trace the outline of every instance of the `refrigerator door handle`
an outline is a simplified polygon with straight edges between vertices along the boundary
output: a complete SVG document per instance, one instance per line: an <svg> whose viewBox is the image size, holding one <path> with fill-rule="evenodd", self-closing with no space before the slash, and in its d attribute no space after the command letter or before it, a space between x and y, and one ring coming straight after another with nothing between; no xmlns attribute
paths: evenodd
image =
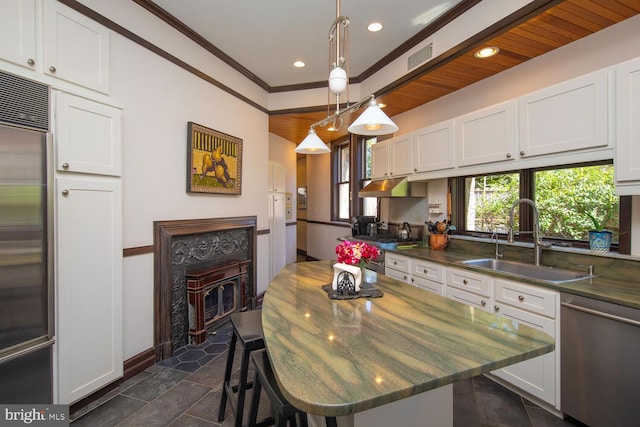
<svg viewBox="0 0 640 427"><path fill-rule="evenodd" d="M22 356L51 346L55 343L55 338L48 338L47 340L28 347L22 348L21 349L6 355L0 356L0 364L2 364Z"/></svg>

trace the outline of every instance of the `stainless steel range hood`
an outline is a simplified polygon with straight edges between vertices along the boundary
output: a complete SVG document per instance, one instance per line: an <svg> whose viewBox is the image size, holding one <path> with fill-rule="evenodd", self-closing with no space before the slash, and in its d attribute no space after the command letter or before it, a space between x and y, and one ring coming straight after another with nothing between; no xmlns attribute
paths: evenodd
<svg viewBox="0 0 640 427"><path fill-rule="evenodd" d="M393 178L373 181L360 190L358 194L359 197L426 197L427 193L427 186L426 182L409 182L407 178Z"/></svg>

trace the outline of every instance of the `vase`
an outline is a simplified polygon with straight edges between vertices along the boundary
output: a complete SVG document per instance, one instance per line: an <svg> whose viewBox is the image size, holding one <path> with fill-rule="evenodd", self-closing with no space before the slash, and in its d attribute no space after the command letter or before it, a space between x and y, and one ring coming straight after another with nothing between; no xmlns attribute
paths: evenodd
<svg viewBox="0 0 640 427"><path fill-rule="evenodd" d="M332 285L332 289L339 293L343 293L354 294L360 291L362 280L362 270L359 266L340 263L333 264L334 274Z"/></svg>
<svg viewBox="0 0 640 427"><path fill-rule="evenodd" d="M594 230L589 230L589 238L590 250L598 252L609 252L611 244L612 236L611 232L607 230L598 231Z"/></svg>
<svg viewBox="0 0 640 427"><path fill-rule="evenodd" d="M362 273L362 282L365 283L376 283L377 281L377 272L376 272L365 267L361 267Z"/></svg>

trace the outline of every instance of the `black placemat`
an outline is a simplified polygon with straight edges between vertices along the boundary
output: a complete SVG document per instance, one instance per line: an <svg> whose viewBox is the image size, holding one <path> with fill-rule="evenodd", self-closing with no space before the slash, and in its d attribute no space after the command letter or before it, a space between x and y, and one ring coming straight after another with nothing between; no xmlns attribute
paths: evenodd
<svg viewBox="0 0 640 427"><path fill-rule="evenodd" d="M361 290L355 294L345 294L339 295L336 291L332 289L332 284L322 285L322 289L328 294L329 299L336 299L343 300L361 298L376 298L381 297L385 294L381 290L373 288L366 288Z"/></svg>

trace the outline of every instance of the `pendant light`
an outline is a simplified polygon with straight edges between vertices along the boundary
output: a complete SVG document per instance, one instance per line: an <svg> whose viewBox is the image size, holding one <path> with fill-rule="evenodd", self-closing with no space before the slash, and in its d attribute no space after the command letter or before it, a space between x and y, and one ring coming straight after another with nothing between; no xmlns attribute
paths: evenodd
<svg viewBox="0 0 640 427"><path fill-rule="evenodd" d="M328 102L327 108L328 114L326 118L311 125L308 134L302 142L296 147L295 152L303 154L322 154L330 152L329 147L319 138L314 129L317 126L323 127L331 124L334 130L339 130L343 122L342 115L353 112L365 105L369 104L367 108L347 130L351 133L361 135L383 135L395 132L400 128L380 109L373 94L351 105L347 105L346 109L340 110L340 96L345 92L348 101L348 94L349 84L348 80L349 64L348 58L349 48L348 40L349 18L340 14L340 0L336 0L336 18L330 28L329 33L329 60L328 99L334 93L336 101L335 113L329 114L332 103Z"/></svg>

